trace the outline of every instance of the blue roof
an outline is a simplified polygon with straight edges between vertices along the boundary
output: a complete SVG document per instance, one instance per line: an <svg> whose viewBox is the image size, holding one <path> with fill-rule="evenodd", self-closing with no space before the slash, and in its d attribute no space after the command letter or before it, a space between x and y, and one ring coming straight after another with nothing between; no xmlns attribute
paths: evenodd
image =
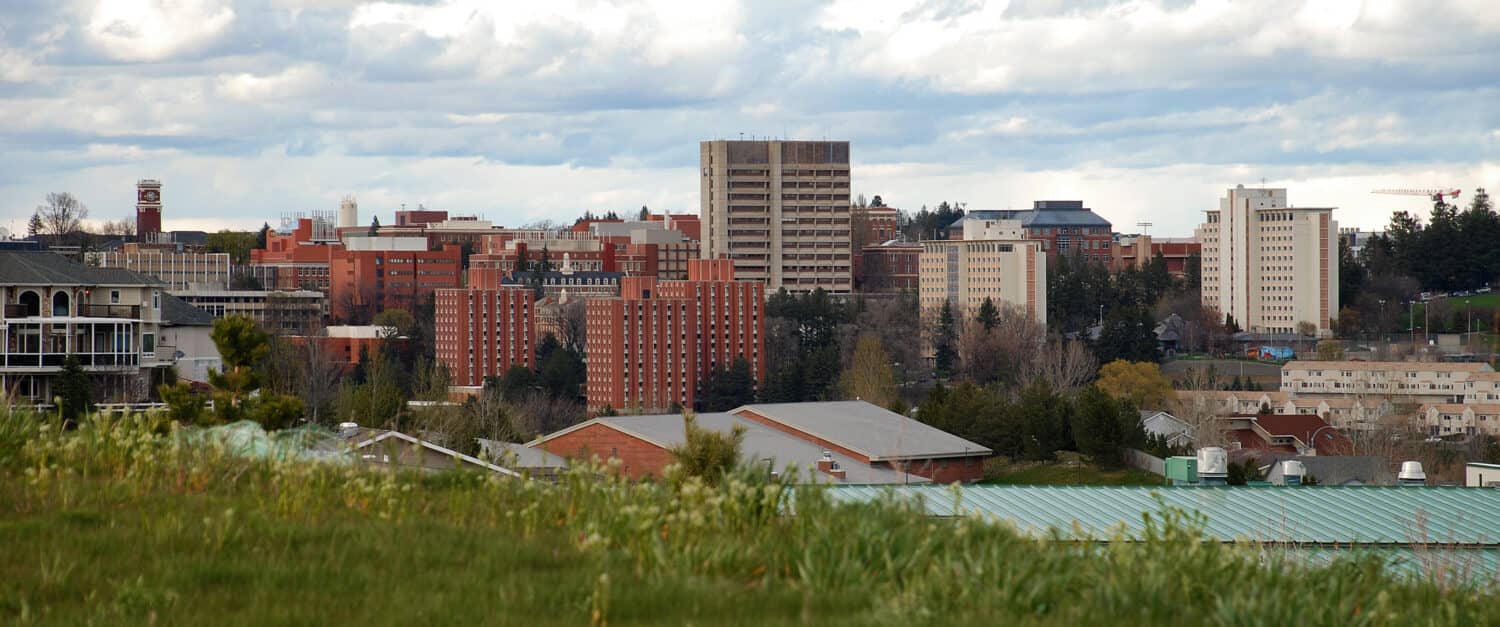
<svg viewBox="0 0 1500 627"><path fill-rule="evenodd" d="M1159 513L1164 505L1206 516L1205 536L1225 541L1249 541L1329 546L1409 546L1417 541L1500 548L1500 490L1476 488L1346 487L1131 487L974 485L958 488L939 486L846 486L829 491L835 499L850 501L873 500L892 493L898 498L920 498L924 508L933 516L978 515L1008 521L1022 532L1045 537L1052 529L1066 539L1108 539L1114 529L1121 529L1128 539L1140 539L1146 516Z"/></svg>

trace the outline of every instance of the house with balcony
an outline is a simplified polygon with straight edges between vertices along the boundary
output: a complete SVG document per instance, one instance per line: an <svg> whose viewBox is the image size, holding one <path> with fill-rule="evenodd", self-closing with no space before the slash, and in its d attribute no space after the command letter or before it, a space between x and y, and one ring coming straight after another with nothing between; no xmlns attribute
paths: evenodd
<svg viewBox="0 0 1500 627"><path fill-rule="evenodd" d="M22 251L0 251L0 389L11 402L47 406L52 403L55 381L69 355L75 356L91 380L95 403L145 403L166 368L174 365L179 350L162 346L164 283L130 270L87 266L52 252Z"/></svg>

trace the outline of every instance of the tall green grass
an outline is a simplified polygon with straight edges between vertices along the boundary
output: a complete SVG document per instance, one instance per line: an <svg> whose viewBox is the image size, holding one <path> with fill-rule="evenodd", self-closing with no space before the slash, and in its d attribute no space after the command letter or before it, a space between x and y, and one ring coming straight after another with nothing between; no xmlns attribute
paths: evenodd
<svg viewBox="0 0 1500 627"><path fill-rule="evenodd" d="M1399 578L1373 559L1348 559L1322 567L1302 566L1265 553L1203 540L1198 520L1171 510L1154 517L1144 543L1078 543L1022 537L1004 525L977 519L937 520L894 498L866 504L836 504L817 488L797 488L742 471L712 485L672 473L658 483L619 480L605 465L572 469L555 484L465 473L434 475L366 470L352 465L250 458L151 416L95 416L70 431L32 415L0 415L0 624L312 625L317 624L965 624L1500 624L1500 605L1486 588Z"/></svg>

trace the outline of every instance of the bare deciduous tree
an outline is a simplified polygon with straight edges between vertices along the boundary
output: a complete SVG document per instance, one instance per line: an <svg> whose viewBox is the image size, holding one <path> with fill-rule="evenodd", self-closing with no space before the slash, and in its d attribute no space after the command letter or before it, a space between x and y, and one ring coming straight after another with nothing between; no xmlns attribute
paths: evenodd
<svg viewBox="0 0 1500 627"><path fill-rule="evenodd" d="M586 336L586 306L583 300L574 298L564 302L557 303L540 314L545 316L544 323L553 329L559 342L566 348L580 353L584 352Z"/></svg>
<svg viewBox="0 0 1500 627"><path fill-rule="evenodd" d="M1071 395L1085 387L1093 380L1099 365L1092 353L1081 341L1053 336L1040 350L1036 358L1032 359L1025 378L1027 384L1043 383L1060 394Z"/></svg>
<svg viewBox="0 0 1500 627"><path fill-rule="evenodd" d="M964 321L958 342L959 370L964 377L981 384L999 381L1010 384L1020 383L1025 375L1033 369L1032 365L1045 341L1045 333L1042 327L1034 323L1018 308L1006 306L1000 309L997 321L988 330L978 319L970 318Z"/></svg>
<svg viewBox="0 0 1500 627"><path fill-rule="evenodd" d="M88 209L69 192L54 192L48 194L44 203L36 207L36 215L40 218L41 234L58 236L65 235L82 230L82 221L88 217Z"/></svg>
<svg viewBox="0 0 1500 627"><path fill-rule="evenodd" d="M122 219L120 220L106 220L100 223L97 228L97 232L101 235L108 236L127 236L132 235L136 232L134 220Z"/></svg>

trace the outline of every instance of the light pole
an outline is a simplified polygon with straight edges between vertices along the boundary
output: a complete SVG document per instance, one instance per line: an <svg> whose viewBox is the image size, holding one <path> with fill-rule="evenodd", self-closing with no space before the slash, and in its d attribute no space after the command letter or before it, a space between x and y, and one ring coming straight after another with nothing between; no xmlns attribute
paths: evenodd
<svg viewBox="0 0 1500 627"><path fill-rule="evenodd" d="M1309 439L1310 440L1308 444L1311 448L1314 454L1317 454L1317 446L1316 439L1319 433L1326 429L1335 429L1334 425L1325 425L1320 427L1314 431Z"/></svg>
<svg viewBox="0 0 1500 627"><path fill-rule="evenodd" d="M1415 347L1414 330L1414 310L1415 300L1411 301L1408 301L1409 309L1409 315L1408 317L1409 323L1410 343Z"/></svg>

